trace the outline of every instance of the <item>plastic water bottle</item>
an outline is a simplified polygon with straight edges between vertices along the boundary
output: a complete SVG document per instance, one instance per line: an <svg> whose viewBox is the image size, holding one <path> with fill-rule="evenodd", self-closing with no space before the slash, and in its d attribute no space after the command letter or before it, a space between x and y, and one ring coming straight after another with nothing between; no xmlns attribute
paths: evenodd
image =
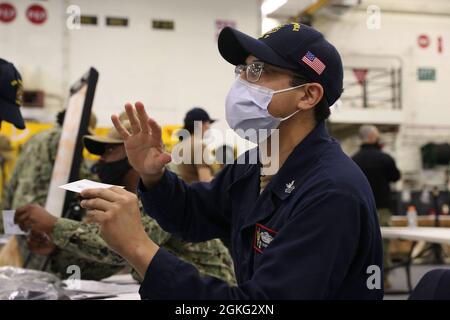
<svg viewBox="0 0 450 320"><path fill-rule="evenodd" d="M417 212L415 206L411 205L412 206L409 206L407 211L408 227L417 227Z"/></svg>

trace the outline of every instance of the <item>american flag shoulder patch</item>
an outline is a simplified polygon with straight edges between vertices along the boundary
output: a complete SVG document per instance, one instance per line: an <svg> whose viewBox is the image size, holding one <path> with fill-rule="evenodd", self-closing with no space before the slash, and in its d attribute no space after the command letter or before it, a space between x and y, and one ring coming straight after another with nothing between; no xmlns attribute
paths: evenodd
<svg viewBox="0 0 450 320"><path fill-rule="evenodd" d="M326 65L318 58L312 53L309 50L303 57L301 60L310 67L318 74L320 75L324 70L326 67Z"/></svg>

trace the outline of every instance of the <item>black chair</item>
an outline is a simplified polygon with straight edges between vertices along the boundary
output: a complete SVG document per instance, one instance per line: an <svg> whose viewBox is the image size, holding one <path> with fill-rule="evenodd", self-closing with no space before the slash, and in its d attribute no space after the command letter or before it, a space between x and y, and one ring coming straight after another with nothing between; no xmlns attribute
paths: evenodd
<svg viewBox="0 0 450 320"><path fill-rule="evenodd" d="M450 300L450 269L437 269L426 273L422 278L409 296L409 300Z"/></svg>

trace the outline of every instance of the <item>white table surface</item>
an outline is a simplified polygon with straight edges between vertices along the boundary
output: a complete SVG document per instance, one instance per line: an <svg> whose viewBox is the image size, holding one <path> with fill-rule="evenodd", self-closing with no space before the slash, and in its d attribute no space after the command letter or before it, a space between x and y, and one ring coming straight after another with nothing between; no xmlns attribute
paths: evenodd
<svg viewBox="0 0 450 320"><path fill-rule="evenodd" d="M108 298L102 300L141 300L140 295L137 293L128 293L126 294L121 294L116 297Z"/></svg>
<svg viewBox="0 0 450 320"><path fill-rule="evenodd" d="M424 241L432 243L446 244L450 244L450 228L432 227L381 227L382 237L388 239L399 239L415 241Z"/></svg>
<svg viewBox="0 0 450 320"><path fill-rule="evenodd" d="M130 274L121 274L112 276L101 281L81 280L74 283L67 280L63 281L67 286L66 291L72 300L87 299L122 300L141 300L138 291L140 287L136 280L134 280Z"/></svg>
<svg viewBox="0 0 450 320"><path fill-rule="evenodd" d="M417 220L424 221L428 220L430 221L434 221L435 219L435 215L418 215L417 218ZM391 218L392 221L403 221L407 220L407 216L405 215L400 216L398 215L392 215ZM442 221L446 221L450 220L450 215L439 215L438 218L438 220Z"/></svg>

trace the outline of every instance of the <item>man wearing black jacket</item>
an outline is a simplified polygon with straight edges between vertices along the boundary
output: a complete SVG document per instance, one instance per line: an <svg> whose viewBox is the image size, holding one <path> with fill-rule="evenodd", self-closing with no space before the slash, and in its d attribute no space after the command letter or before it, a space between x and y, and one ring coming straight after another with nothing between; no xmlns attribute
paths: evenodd
<svg viewBox="0 0 450 320"><path fill-rule="evenodd" d="M391 212L389 208L390 196L390 183L398 181L401 176L393 158L389 155L383 152L379 143L379 131L375 126L369 125L363 125L359 131L359 135L362 142L361 148L352 158L359 166L366 176L371 186L374 196L381 226L390 226ZM384 264L385 268L389 266L388 251L388 246L389 242L385 239L384 244ZM387 280L387 274L385 271L385 287L389 288L389 283Z"/></svg>

